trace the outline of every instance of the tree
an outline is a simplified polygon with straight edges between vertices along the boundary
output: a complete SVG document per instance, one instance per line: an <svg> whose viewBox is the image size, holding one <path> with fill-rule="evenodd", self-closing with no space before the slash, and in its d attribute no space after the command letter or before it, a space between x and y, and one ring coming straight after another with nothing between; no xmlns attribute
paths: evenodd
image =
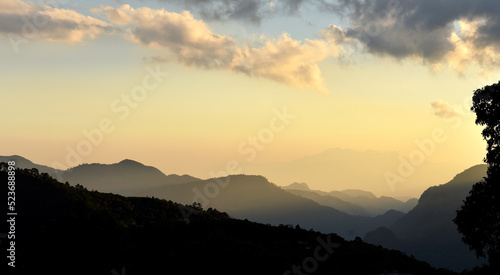
<svg viewBox="0 0 500 275"><path fill-rule="evenodd" d="M201 203L197 202L193 202L192 206L195 210L200 211L204 210L203 209L203 207Z"/></svg>
<svg viewBox="0 0 500 275"><path fill-rule="evenodd" d="M75 188L78 190L82 190L80 191L87 190L83 185L77 184L76 183Z"/></svg>
<svg viewBox="0 0 500 275"><path fill-rule="evenodd" d="M499 269L500 265L500 82L484 87L475 91L473 97L473 105L470 109L476 113L476 124L486 127L482 131L483 138L487 141L487 153L484 160L488 165L487 176L473 186L460 210L457 211L457 215L454 221L462 235L462 240L475 252L478 257L487 257L491 268L495 270Z"/></svg>

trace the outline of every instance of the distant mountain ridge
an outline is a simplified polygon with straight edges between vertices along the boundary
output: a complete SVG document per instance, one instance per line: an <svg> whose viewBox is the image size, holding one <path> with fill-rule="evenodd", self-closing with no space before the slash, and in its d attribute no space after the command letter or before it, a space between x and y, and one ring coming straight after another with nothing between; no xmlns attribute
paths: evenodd
<svg viewBox="0 0 500 275"><path fill-rule="evenodd" d="M231 184L217 190L213 190L214 181L226 181L225 178L202 180L186 175L181 176L175 175L167 176L157 169L126 158L119 163L111 164L83 164L59 173L62 181L67 181L72 185L79 184L90 190L118 194L128 196L148 196L166 199L185 204L192 204L195 200L195 194L192 190L198 190L198 194L208 193L204 197L209 198L209 203L205 207L212 207L227 212L234 217L272 224L291 224L326 232L335 232L349 239L363 235L370 230L379 226L388 226L405 213L395 211L388 214L382 212L372 217L365 217L347 214L335 208L319 204L313 200L294 195L271 183L261 176L233 175L229 177ZM369 192L349 190L353 193L370 194Z"/></svg>
<svg viewBox="0 0 500 275"><path fill-rule="evenodd" d="M389 225L405 213L393 211L374 217L355 216L347 214L332 207L321 205L312 200L295 195L271 183L265 177L250 175L232 175L227 177L165 186L148 190L139 195L146 196L152 196L174 201L185 204L191 204L195 202L201 203L205 208L210 207L226 212L234 218L247 219L258 222L273 224L286 224L299 225L303 228L318 230L322 232L334 232L348 239L363 235L370 230L382 224Z"/></svg>
<svg viewBox="0 0 500 275"><path fill-rule="evenodd" d="M417 204L418 200L413 198L405 202L389 197L382 196L378 198L372 193L367 191L352 189L348 189L341 191L332 191L328 192L316 190L311 190L306 183L293 183L285 187L281 187L289 192L302 197L311 199L322 205L329 206L337 209L352 215L356 215L373 216L380 215L390 210L395 210L407 213Z"/></svg>
<svg viewBox="0 0 500 275"><path fill-rule="evenodd" d="M306 182L312 189L327 190L333 186L338 190L351 189L364 189L369 183L371 191L377 194L393 197L417 197L430 186L441 184L467 167L449 163L432 163L426 160L418 167L410 177L404 177L404 181L391 186L385 176L387 172L399 175L398 170L403 160L408 161L408 156L401 155L395 152L361 151L349 149L331 148L322 152L302 157L289 162L259 163L242 163L242 168L245 173L263 175L271 181L282 187L293 182Z"/></svg>
<svg viewBox="0 0 500 275"><path fill-rule="evenodd" d="M45 172L61 181L68 181L71 185L79 184L91 190L97 190L103 192L107 192L130 196L131 195L144 194L145 190L153 189L165 185L185 183L202 180L188 175L166 175L156 168L151 166L147 166L136 161L128 159L123 160L118 163L110 164L102 164L96 163L79 165L64 171L41 165L36 164L20 156L8 156L4 157L0 156L0 161L7 161L14 158L20 168L36 168L41 172ZM337 194L335 190L331 195L325 192L314 191L322 196L329 195L328 197L319 197L315 194L301 194L297 191L287 190L297 195L313 200L322 205L332 207L343 212L354 215L375 216L380 215L391 209L406 212L412 207L411 202L407 208L398 204L397 200L390 198L386 199L383 206L378 206L374 196L371 192L347 189ZM374 199L371 205L359 205L368 203L363 199L351 198L357 195L370 197ZM306 183L296 183L292 185L299 189L306 190L310 190ZM290 186L282 188L289 189ZM384 200L380 199L378 201L382 202Z"/></svg>
<svg viewBox="0 0 500 275"><path fill-rule="evenodd" d="M292 189L304 191L311 191L310 187L305 183L301 183L295 182L287 186L284 186L281 188L286 189Z"/></svg>

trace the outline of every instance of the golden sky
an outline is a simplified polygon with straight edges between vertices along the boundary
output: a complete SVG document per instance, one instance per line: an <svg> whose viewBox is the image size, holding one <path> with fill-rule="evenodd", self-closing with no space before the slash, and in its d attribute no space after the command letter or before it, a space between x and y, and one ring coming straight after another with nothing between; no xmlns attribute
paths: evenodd
<svg viewBox="0 0 500 275"><path fill-rule="evenodd" d="M145 1L87 1L83 3L75 1L42 1L0 0L0 112L1 116L0 155L21 155L37 163L52 166L69 167L82 163L114 163L126 158L157 167L165 173L189 174L208 179L212 168L233 159L255 163L288 162L332 148L393 152L406 157L419 148L416 142L431 138L437 128L445 137L424 161L456 165L456 173L482 161L485 151L480 127L474 125L474 115L469 110L472 91L498 81L499 39L492 31L500 25L499 19L491 20L500 7L474 7L473 2L456 10L442 9L427 3L404 6L398 2L377 0L370 5L360 1L262 1L258 0L176 1L149 0ZM315 188L332 191L336 187L330 183ZM389 190L372 190L368 184L365 189L383 194ZM251 145L250 137L256 138L257 146ZM248 151L252 146L257 152L255 156Z"/></svg>

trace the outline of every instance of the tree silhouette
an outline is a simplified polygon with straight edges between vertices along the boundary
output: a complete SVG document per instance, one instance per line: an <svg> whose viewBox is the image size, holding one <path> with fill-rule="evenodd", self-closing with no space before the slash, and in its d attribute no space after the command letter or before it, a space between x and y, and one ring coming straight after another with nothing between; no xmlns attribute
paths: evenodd
<svg viewBox="0 0 500 275"><path fill-rule="evenodd" d="M484 87L475 91L473 97L473 105L470 109L476 113L476 124L485 126L482 134L487 143L487 153L484 160L488 165L487 176L481 181L475 184L465 200L454 221L462 235L462 240L475 252L478 257L488 257L491 269L498 270L500 265L500 81L499 83Z"/></svg>

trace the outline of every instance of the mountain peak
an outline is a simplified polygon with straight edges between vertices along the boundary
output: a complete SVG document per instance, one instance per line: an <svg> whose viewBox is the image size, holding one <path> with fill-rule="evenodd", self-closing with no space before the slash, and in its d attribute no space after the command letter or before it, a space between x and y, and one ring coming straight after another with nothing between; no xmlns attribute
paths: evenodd
<svg viewBox="0 0 500 275"><path fill-rule="evenodd" d="M143 166L145 166L142 163L129 159L125 159L121 161L117 164L126 165Z"/></svg>
<svg viewBox="0 0 500 275"><path fill-rule="evenodd" d="M348 195L352 197L366 197L372 199L376 199L376 197L372 192L356 189L344 189L346 190L342 190L341 192Z"/></svg>
<svg viewBox="0 0 500 275"><path fill-rule="evenodd" d="M286 186L283 186L283 189L294 189L298 190L309 191L311 190L307 184L305 183L301 183L295 182L291 184Z"/></svg>

